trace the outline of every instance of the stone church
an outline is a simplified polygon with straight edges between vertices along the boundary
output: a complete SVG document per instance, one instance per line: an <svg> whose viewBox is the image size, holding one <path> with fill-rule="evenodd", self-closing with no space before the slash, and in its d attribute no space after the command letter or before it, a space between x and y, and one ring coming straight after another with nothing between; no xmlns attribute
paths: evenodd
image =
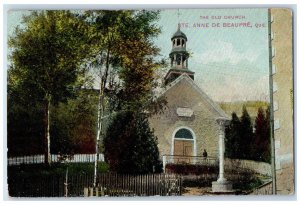
<svg viewBox="0 0 300 205"><path fill-rule="evenodd" d="M165 98L167 102L165 110L160 114L154 115L149 119L150 125L158 139L158 147L160 152L160 156L166 155L195 156L201 156L205 148L209 157L219 157L219 142L220 130L224 134L224 128L217 119L228 119L228 117L222 109L208 97L206 93L194 82L194 72L188 69L188 64L189 54L186 49L188 40L185 34L179 28L171 39L172 45L172 49L169 55L171 62L171 67L164 78L165 87L159 96Z"/></svg>

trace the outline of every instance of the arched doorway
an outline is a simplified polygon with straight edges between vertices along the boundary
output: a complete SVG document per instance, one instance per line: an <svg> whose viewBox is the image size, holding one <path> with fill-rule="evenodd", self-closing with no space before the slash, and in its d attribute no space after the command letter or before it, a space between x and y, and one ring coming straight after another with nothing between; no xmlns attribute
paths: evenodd
<svg viewBox="0 0 300 205"><path fill-rule="evenodd" d="M181 127L181 128L176 129L173 135L173 138L172 155L174 155L174 159L177 158L176 162L177 161L184 162L190 162L194 160L190 157L193 156L195 156L196 151L195 148L196 148L195 143L195 137L193 131L190 129L185 127Z"/></svg>

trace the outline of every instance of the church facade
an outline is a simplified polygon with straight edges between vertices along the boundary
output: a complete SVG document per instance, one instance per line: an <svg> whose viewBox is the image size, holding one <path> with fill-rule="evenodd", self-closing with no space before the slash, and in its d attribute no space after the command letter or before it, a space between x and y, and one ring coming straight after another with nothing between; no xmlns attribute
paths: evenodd
<svg viewBox="0 0 300 205"><path fill-rule="evenodd" d="M186 156L201 156L205 149L209 157L219 157L219 137L220 129L224 134L224 126L221 127L217 119L228 119L228 117L222 109L208 97L208 96L194 81L194 72L188 69L188 64L189 54L186 50L187 42L187 37L179 28L171 39L172 45L172 49L169 55L171 62L171 67L164 78L165 85L165 89L161 92L160 97L164 97L167 103L162 113L154 115L149 119L150 125L158 139L158 146L161 156L167 155Z"/></svg>

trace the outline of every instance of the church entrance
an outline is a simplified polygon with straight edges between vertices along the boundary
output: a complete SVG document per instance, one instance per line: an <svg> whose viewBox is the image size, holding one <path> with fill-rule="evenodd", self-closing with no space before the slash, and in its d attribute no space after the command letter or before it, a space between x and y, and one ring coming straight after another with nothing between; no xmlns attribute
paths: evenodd
<svg viewBox="0 0 300 205"><path fill-rule="evenodd" d="M178 162L191 163L193 159L190 157L194 155L194 138L190 130L183 128L181 129L180 129L175 133L173 145L174 146L173 153L174 157L174 161L178 163Z"/></svg>

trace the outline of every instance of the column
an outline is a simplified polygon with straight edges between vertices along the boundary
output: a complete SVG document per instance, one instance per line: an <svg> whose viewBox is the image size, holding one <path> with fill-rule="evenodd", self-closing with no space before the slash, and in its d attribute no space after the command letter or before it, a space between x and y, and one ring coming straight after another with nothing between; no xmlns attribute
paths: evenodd
<svg viewBox="0 0 300 205"><path fill-rule="evenodd" d="M224 161L225 143L224 141L225 137L225 125L224 121L221 120L218 122L219 126L219 177L217 181L219 182L223 182L227 180L226 179L224 176Z"/></svg>
<svg viewBox="0 0 300 205"><path fill-rule="evenodd" d="M219 141L219 177L217 180L217 181L212 182L212 192L220 193L227 192L232 192L232 183L225 178L224 175L224 160L225 144L224 140L225 136L225 125L229 122L227 118L224 118L222 117L217 119L217 122L219 126L219 131L218 135Z"/></svg>
<svg viewBox="0 0 300 205"><path fill-rule="evenodd" d="M181 61L180 66L183 67L183 57L184 56L180 55Z"/></svg>

